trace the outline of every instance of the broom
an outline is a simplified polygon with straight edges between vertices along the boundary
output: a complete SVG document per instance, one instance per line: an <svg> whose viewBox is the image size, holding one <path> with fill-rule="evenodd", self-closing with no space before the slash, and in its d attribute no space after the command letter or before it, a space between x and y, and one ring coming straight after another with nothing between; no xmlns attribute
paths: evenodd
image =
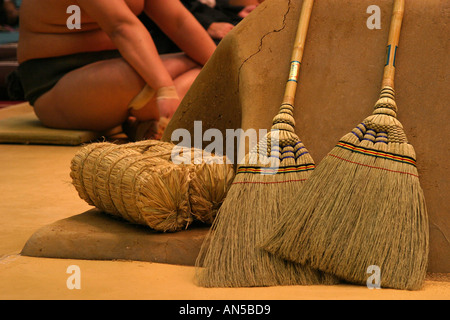
<svg viewBox="0 0 450 320"><path fill-rule="evenodd" d="M404 0L395 0L387 49L387 61L385 66L380 97L374 106L375 111L353 130L344 136L317 167L271 234L264 242L263 248L286 259L311 266L357 284L368 284L371 266L379 267L381 278L378 284L383 287L414 290L422 287L426 273L428 254L428 222L425 202L418 175L414 147L408 143L401 123L396 119L397 108L394 96L394 84L395 62L404 8Z"/></svg>
<svg viewBox="0 0 450 320"><path fill-rule="evenodd" d="M327 283L335 283L335 278L324 274L316 270L285 261L269 254L257 246L278 219L286 203L307 178L315 166L312 158L294 131L293 107L297 84L298 71L303 54L304 45L314 0L304 0L292 58L290 76L286 86L285 95L279 113L274 118L271 132L264 136L245 158L245 164L239 167L234 181L201 248L196 264L196 279L198 285L206 287L243 287L285 285L301 285ZM279 144L275 144L277 133Z"/></svg>

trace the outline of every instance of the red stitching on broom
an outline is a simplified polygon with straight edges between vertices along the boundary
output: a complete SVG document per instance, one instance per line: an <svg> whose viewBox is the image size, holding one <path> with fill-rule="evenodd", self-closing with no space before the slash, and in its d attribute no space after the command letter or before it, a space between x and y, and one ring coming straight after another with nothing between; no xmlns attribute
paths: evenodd
<svg viewBox="0 0 450 320"><path fill-rule="evenodd" d="M306 179L300 179L296 180L289 180L273 182L234 182L231 184L276 184L290 182L302 182L308 180Z"/></svg>
<svg viewBox="0 0 450 320"><path fill-rule="evenodd" d="M351 161L340 157L332 154L330 154L328 155L339 159L350 163L359 165L371 168L383 170L396 173L405 174L413 176L419 178L419 176L411 173L398 171L388 169L384 168L367 165Z"/></svg>

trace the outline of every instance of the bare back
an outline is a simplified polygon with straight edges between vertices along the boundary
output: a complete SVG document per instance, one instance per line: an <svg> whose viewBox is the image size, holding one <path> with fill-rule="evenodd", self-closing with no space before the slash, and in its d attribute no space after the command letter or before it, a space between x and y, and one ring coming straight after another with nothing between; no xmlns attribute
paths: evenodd
<svg viewBox="0 0 450 320"><path fill-rule="evenodd" d="M20 37L18 49L18 59L19 63L27 60L41 58L67 55L82 52L106 50L115 49L115 46L105 32L103 32L95 21L93 21L81 8L81 29L76 29L70 30L67 26L67 19L71 16L67 12L67 8L71 5L77 5L77 2L72 0L23 0L20 10ZM144 5L144 0L124 0L132 11L137 15L143 11Z"/></svg>

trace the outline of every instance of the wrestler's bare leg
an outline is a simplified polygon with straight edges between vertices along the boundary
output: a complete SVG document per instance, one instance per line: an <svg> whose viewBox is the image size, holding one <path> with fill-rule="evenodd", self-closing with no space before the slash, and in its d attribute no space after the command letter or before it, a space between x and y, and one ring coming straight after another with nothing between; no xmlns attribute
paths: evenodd
<svg viewBox="0 0 450 320"><path fill-rule="evenodd" d="M101 132L109 130L118 126L125 122L130 115L135 116L138 121L145 121L159 118L160 114L155 99L139 111L130 111L128 108L129 102L143 89L144 81L124 59L113 59L94 63L68 73L48 92L39 98L34 105L36 114L44 125L54 128L75 129L81 129ZM173 79L179 95L182 98L200 70L199 66L183 54L176 54L162 57L163 62ZM166 116L173 114L180 101L176 100L167 100L166 106L167 110Z"/></svg>

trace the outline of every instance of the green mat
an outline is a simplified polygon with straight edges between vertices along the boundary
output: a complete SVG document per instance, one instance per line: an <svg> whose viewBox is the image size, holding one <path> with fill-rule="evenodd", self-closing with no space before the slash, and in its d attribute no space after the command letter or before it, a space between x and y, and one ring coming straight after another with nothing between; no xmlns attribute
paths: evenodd
<svg viewBox="0 0 450 320"><path fill-rule="evenodd" d="M19 39L19 32L17 31L3 31L1 32L0 33L0 44L6 44L13 43L17 43Z"/></svg>
<svg viewBox="0 0 450 320"><path fill-rule="evenodd" d="M65 145L75 146L78 145L96 140L102 136L98 133L89 131L51 129L43 126L34 113L28 113L14 116L0 120L0 143L26 144Z"/></svg>

